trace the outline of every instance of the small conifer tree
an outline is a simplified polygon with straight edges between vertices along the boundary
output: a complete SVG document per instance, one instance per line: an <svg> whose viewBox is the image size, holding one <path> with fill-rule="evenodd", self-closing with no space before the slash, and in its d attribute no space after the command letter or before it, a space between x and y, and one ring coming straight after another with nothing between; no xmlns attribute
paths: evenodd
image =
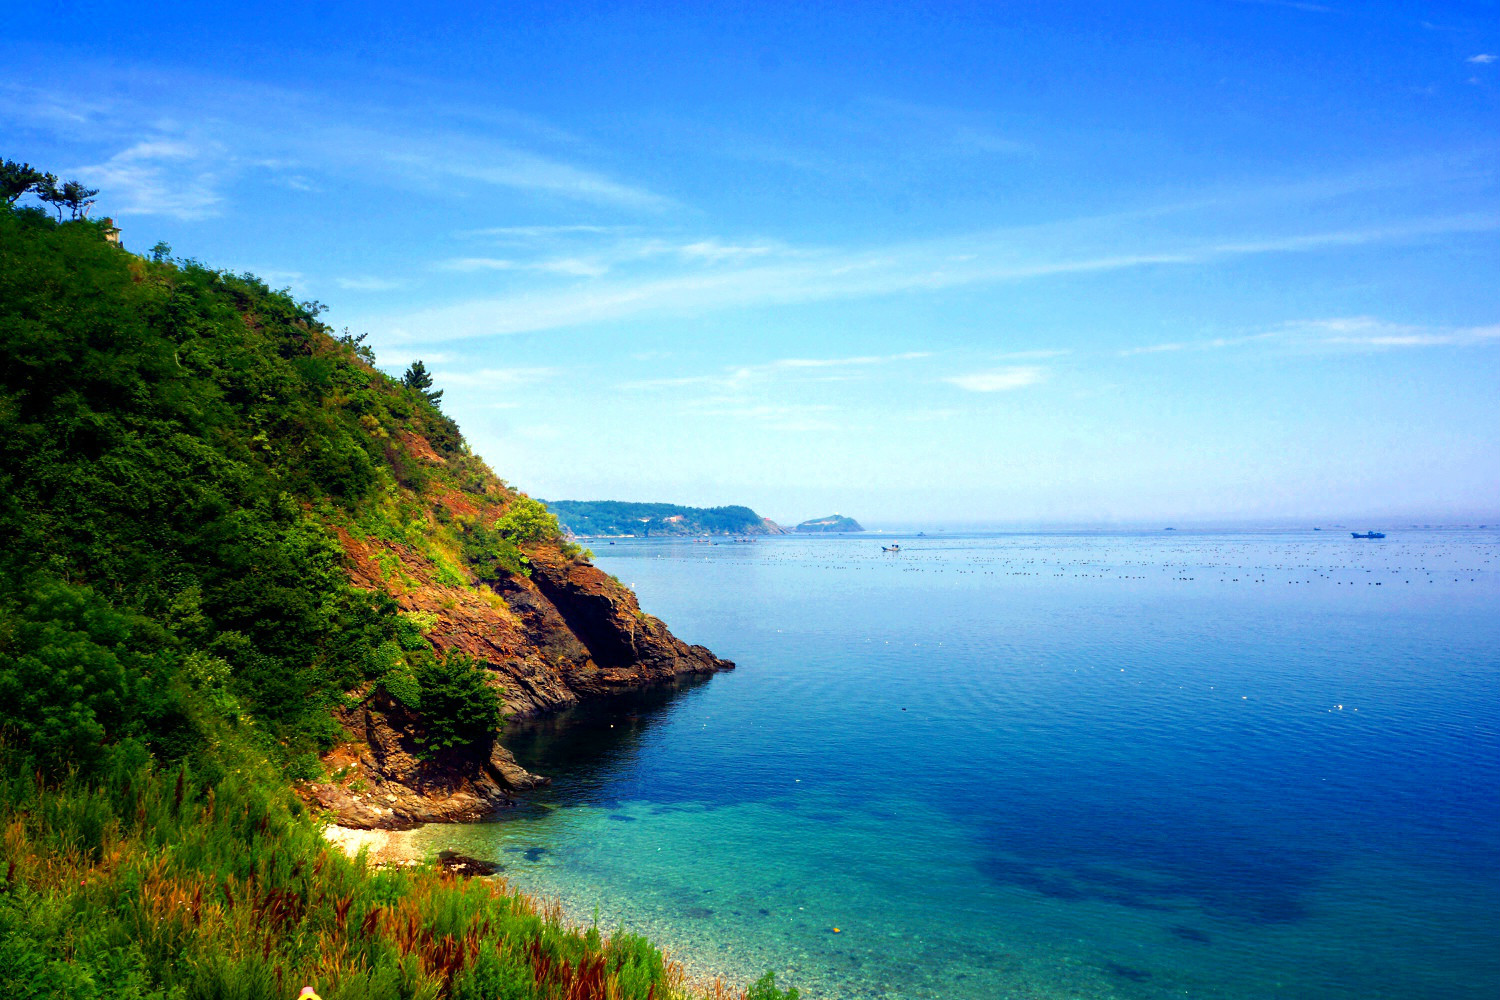
<svg viewBox="0 0 1500 1000"><path fill-rule="evenodd" d="M444 394L443 390L431 390L433 383L432 376L427 370L423 361L415 359L403 375L402 383L406 386L419 392L427 399L429 403L436 407Z"/></svg>

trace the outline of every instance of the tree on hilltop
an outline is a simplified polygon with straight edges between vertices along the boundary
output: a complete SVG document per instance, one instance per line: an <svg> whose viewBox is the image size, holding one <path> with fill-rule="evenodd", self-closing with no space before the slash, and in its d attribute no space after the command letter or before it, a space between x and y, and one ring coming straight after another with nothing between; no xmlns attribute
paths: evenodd
<svg viewBox="0 0 1500 1000"><path fill-rule="evenodd" d="M87 217L89 211L95 203L99 189L88 188L81 182L74 180L64 182L62 189L62 197L63 205L70 210L72 219L83 219Z"/></svg>
<svg viewBox="0 0 1500 1000"><path fill-rule="evenodd" d="M55 175L47 174L32 186L38 198L53 208L61 223L64 209L68 210L70 219L75 220L86 218L90 209L95 203L94 196L99 193L98 189L89 188L79 181L71 180L59 184Z"/></svg>
<svg viewBox="0 0 1500 1000"><path fill-rule="evenodd" d="M444 394L444 390L430 391L434 383L431 375L427 370L423 361L414 360L402 377L402 384L419 392L427 399L429 403L436 407Z"/></svg>
<svg viewBox="0 0 1500 1000"><path fill-rule="evenodd" d="M19 163L7 159L0 161L0 198L7 207L12 206L17 199L38 185L50 180L55 182L55 178L36 169L26 163Z"/></svg>

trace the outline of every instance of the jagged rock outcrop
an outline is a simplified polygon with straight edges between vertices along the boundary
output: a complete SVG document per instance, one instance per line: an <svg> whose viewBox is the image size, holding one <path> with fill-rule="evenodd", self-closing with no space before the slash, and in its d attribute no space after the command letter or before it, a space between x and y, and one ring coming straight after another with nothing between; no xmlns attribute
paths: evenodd
<svg viewBox="0 0 1500 1000"><path fill-rule="evenodd" d="M550 783L549 779L528 773L499 742L458 748L424 758L416 737L421 731L421 720L399 703L377 691L368 694L352 708L339 712L339 720L352 738L324 758L333 779L306 785L307 796L318 806L329 811L339 825L362 829L406 829L426 822L457 822L477 820L513 803L516 794Z"/></svg>
<svg viewBox="0 0 1500 1000"><path fill-rule="evenodd" d="M557 711L587 699L617 694L695 674L709 674L735 667L703 647L682 642L658 619L643 612L631 590L586 561L569 557L553 544L529 549L530 573L444 584L430 559L405 545L337 532L354 584L391 593L404 611L418 612L433 623L427 637L439 651L467 653L491 672L507 716L522 717ZM426 762L419 755L420 716L379 693L365 696L340 719L350 739L324 757L324 766L336 779L307 786L309 798L344 826L399 829L427 822L474 820L513 803L515 795L547 780L527 773L501 744L465 748ZM455 496L444 500L459 513L476 510L474 497ZM401 571L390 571L393 555Z"/></svg>

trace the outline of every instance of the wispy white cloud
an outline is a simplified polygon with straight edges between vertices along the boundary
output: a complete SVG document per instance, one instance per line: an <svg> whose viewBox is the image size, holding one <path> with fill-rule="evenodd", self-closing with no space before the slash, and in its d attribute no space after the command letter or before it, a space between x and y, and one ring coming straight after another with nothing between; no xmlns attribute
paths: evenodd
<svg viewBox="0 0 1500 1000"><path fill-rule="evenodd" d="M552 130L503 115L490 115L490 128L474 130L471 113L455 109L331 101L326 94L223 78L81 63L53 68L53 78L31 84L0 84L0 121L104 148L124 148L80 177L109 182L112 192L135 192L125 211L165 213L193 219L211 213L224 199L222 180L255 171L296 190L317 187L319 177L391 183L440 197L467 197L483 187L497 187L553 199L653 214L673 205L672 199L578 161L574 145L559 140ZM190 182L167 166L181 156L170 147L191 143L197 169Z"/></svg>
<svg viewBox="0 0 1500 1000"><path fill-rule="evenodd" d="M1305 346L1368 350L1444 346L1475 346L1500 342L1500 325L1439 327L1385 322L1374 317L1361 316L1296 321L1285 324L1268 336L1277 336Z"/></svg>
<svg viewBox="0 0 1500 1000"><path fill-rule="evenodd" d="M566 224L560 225L507 226L465 230L455 235L463 237L481 237L504 241L528 242L540 239L552 239L583 234L593 235L623 232L629 227L586 224Z"/></svg>
<svg viewBox="0 0 1500 1000"><path fill-rule="evenodd" d="M1046 380L1048 374L1045 368L1038 366L1011 366L1002 368L947 377L942 380L970 392L989 393L1010 391L1034 385Z"/></svg>
<svg viewBox="0 0 1500 1000"><path fill-rule="evenodd" d="M442 261L435 265L438 269L461 272L515 270L521 267L515 261L507 259L483 257L464 257Z"/></svg>
<svg viewBox="0 0 1500 1000"><path fill-rule="evenodd" d="M1015 282L1154 267L1202 265L1257 255L1304 253L1375 244L1411 242L1438 237L1500 230L1500 213L1476 212L1464 215L1421 218L1381 226L1323 229L1255 238L1209 239L1140 234L1134 248L1119 248L1125 220L1108 218L1007 230L860 251L796 250L771 260L710 269L700 268L592 281L563 288L539 288L368 320L365 325L383 330L394 341L450 340L576 326L658 314L688 315L744 307L922 292L982 283Z"/></svg>
<svg viewBox="0 0 1500 1000"><path fill-rule="evenodd" d="M687 266L707 268L745 262L774 255L797 256L797 251L771 242L728 243L716 238L704 238L687 242L656 237L629 237L594 243L586 249L574 247L578 252L561 252L556 240L541 239L543 254L533 257L520 255L501 258L473 256L454 258L437 263L438 269L466 272L487 270L540 272L572 277L597 278L626 265L636 265L668 259ZM564 228L569 232L608 234L614 232L604 227Z"/></svg>
<svg viewBox="0 0 1500 1000"><path fill-rule="evenodd" d="M599 260L582 257L560 257L542 260L526 265L527 269L577 277L598 277L608 272L609 265Z"/></svg>
<svg viewBox="0 0 1500 1000"><path fill-rule="evenodd" d="M183 139L158 138L139 141L98 164L79 167L74 172L86 182L109 192L111 212L119 216L142 215L165 215L183 219L199 219L219 214L223 197L219 190L220 178L210 164L222 159L222 150Z"/></svg>
<svg viewBox="0 0 1500 1000"><path fill-rule="evenodd" d="M1179 351L1208 350L1231 347L1274 339L1282 335L1276 332L1261 332L1252 334L1230 337L1221 337L1197 341L1166 342L1122 349L1116 353L1122 357L1179 352Z"/></svg>
<svg viewBox="0 0 1500 1000"><path fill-rule="evenodd" d="M728 261L739 261L769 255L778 249L770 244L735 245L727 244L715 239L707 239L680 246L676 251L685 257L698 259L713 263Z"/></svg>
<svg viewBox="0 0 1500 1000"><path fill-rule="evenodd" d="M1050 360L1067 356L1073 353L1073 349L1067 348L1057 349L1034 349L1009 352L992 356L991 360L1012 362L1017 361L1035 361Z"/></svg>
<svg viewBox="0 0 1500 1000"><path fill-rule="evenodd" d="M597 172L572 165L551 157L495 144L481 156L453 155L453 147L470 143L453 137L434 137L426 142L430 152L386 148L383 157L386 162L422 174L441 174L460 179L560 196L569 199L615 205L627 208L658 211L672 205L671 200L642 188L619 182ZM386 138L376 133L366 133L369 139Z"/></svg>
<svg viewBox="0 0 1500 1000"><path fill-rule="evenodd" d="M903 352L889 355L871 355L834 358L786 358L758 364L735 366L713 373L642 380L626 383L622 388L643 389L701 385L717 387L724 390L740 390L754 383L791 379L802 381L827 381L834 377L840 380L850 376L829 376L826 372L831 369L858 369L930 357L929 352Z"/></svg>
<svg viewBox="0 0 1500 1000"><path fill-rule="evenodd" d="M870 355L836 358L788 358L775 360L760 367L770 369L797 369L877 365L894 362L916 360L929 357L931 352L911 351L887 355Z"/></svg>
<svg viewBox="0 0 1500 1000"><path fill-rule="evenodd" d="M476 257L461 257L442 261L434 266L441 270L470 273L484 271L532 271L579 277L599 277L609 270L608 266L596 260L580 257L562 257L523 262L506 258Z"/></svg>
<svg viewBox="0 0 1500 1000"><path fill-rule="evenodd" d="M1491 53L1481 53L1470 57L1466 61L1473 64L1487 65L1496 62L1500 57Z"/></svg>
<svg viewBox="0 0 1500 1000"><path fill-rule="evenodd" d="M1169 342L1122 349L1115 353L1121 357L1184 352L1200 352L1260 345L1280 350L1313 351L1349 351L1446 346L1474 346L1500 342L1500 325L1444 327L1394 323L1367 316L1353 316L1289 321L1256 333L1191 341Z"/></svg>

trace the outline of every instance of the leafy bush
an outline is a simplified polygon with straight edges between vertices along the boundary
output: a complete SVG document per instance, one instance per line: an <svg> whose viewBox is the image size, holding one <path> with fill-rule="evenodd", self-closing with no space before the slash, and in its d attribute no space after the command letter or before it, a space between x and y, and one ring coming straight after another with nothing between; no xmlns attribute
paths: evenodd
<svg viewBox="0 0 1500 1000"><path fill-rule="evenodd" d="M451 653L444 657L428 657L416 665L415 676L420 688L420 705L425 727L425 749L430 752L477 742L493 735L501 725L500 703L496 690L488 684L488 674L473 658Z"/></svg>
<svg viewBox="0 0 1500 1000"><path fill-rule="evenodd" d="M794 988L783 991L776 987L774 973L768 971L758 980L749 987L746 994L746 1000L799 1000L799 992Z"/></svg>
<svg viewBox="0 0 1500 1000"><path fill-rule="evenodd" d="M517 545L561 538L561 529L556 519L541 502L526 496L517 496L505 514L497 520L495 527L505 538Z"/></svg>
<svg viewBox="0 0 1500 1000"><path fill-rule="evenodd" d="M20 749L34 755L40 766L54 774L70 765L88 768L98 760L105 745L131 736L148 735L166 748L178 749L192 727L174 680L178 665L162 629L146 619L114 610L87 589L44 576L29 580L16 590L25 596L0 606L0 724Z"/></svg>
<svg viewBox="0 0 1500 1000"><path fill-rule="evenodd" d="M463 525L460 537L462 552L465 560L481 580L494 580L504 575L521 576L530 576L530 565L528 557L520 550L515 541L500 530L486 528L482 523L474 522Z"/></svg>

